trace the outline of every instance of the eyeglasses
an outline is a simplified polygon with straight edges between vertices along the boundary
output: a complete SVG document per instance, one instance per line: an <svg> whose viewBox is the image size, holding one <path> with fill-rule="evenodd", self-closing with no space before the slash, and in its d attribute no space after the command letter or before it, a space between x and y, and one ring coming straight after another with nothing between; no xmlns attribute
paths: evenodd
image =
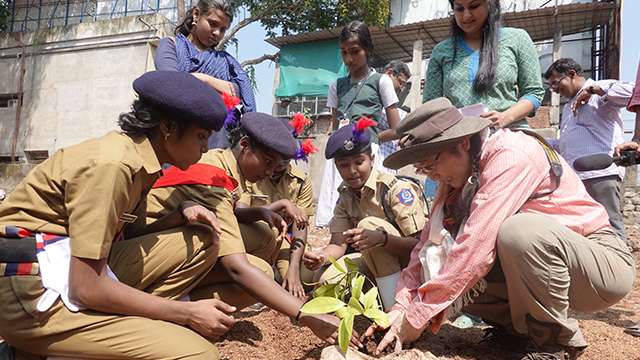
<svg viewBox="0 0 640 360"><path fill-rule="evenodd" d="M437 161L442 152L438 152L435 156L429 163L428 165L422 165L426 163L427 163L428 159L426 159L420 162L415 165L416 171L425 175L434 171Z"/></svg>
<svg viewBox="0 0 640 360"><path fill-rule="evenodd" d="M555 89L559 84L559 83L567 77L567 75L563 75L563 76L553 81L548 83L549 87Z"/></svg>

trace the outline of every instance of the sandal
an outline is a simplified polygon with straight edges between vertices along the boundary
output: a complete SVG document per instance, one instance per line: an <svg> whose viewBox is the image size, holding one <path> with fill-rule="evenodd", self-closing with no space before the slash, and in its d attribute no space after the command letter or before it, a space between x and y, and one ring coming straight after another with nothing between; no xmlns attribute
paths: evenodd
<svg viewBox="0 0 640 360"><path fill-rule="evenodd" d="M636 337L640 337L640 323L626 328L624 330L625 334L626 333Z"/></svg>

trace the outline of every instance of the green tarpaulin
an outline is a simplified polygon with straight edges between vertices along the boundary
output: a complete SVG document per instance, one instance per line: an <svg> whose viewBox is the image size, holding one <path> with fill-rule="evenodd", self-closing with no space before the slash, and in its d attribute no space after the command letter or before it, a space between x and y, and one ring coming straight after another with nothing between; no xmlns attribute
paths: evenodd
<svg viewBox="0 0 640 360"><path fill-rule="evenodd" d="M341 59L338 40L327 40L318 42L295 44L284 46L280 52L280 84L276 91L276 97L311 96L327 96L329 84L338 78L346 75L347 71Z"/></svg>

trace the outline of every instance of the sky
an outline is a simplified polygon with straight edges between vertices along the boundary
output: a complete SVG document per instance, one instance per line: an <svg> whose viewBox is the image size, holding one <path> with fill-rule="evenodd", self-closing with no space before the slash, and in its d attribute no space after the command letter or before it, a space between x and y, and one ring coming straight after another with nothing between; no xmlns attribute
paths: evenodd
<svg viewBox="0 0 640 360"><path fill-rule="evenodd" d="M241 62L247 60L256 58L265 54L272 54L278 51L278 49L264 41L266 37L266 31L259 23L255 22L237 32L238 46L237 59ZM257 109L259 112L272 113L274 75L275 71L275 64L270 61L266 61L256 66L256 78L257 88L256 95ZM235 49L231 47L227 50L235 56Z"/></svg>

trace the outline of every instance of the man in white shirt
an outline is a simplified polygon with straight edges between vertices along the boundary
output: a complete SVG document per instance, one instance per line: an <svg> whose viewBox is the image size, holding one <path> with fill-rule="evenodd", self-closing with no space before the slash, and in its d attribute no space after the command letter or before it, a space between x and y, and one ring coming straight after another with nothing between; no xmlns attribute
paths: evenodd
<svg viewBox="0 0 640 360"><path fill-rule="evenodd" d="M615 147L624 142L623 133L623 122L621 118L621 109L626 107L633 92L634 84L613 80L602 80L596 81L584 77L581 66L571 58L562 58L553 63L545 73L544 76L552 91L557 92L568 100L563 110L560 125L560 137L553 145L572 167L576 159L590 154L605 153L613 155ZM588 171L577 171L591 197L606 208L613 228L622 238L626 239L621 211L620 200L622 189L622 181L625 172L624 168L613 164L605 169Z"/></svg>

